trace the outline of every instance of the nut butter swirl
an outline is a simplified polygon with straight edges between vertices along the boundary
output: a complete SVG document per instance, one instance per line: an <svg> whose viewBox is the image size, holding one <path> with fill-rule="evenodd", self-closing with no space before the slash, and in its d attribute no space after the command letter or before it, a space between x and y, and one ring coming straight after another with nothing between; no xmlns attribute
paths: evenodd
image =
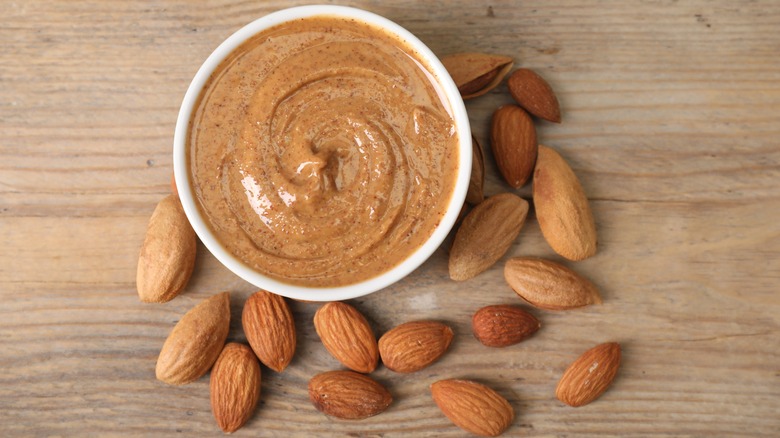
<svg viewBox="0 0 780 438"><path fill-rule="evenodd" d="M341 286L374 277L399 264L427 240L443 215L453 190L457 166L457 138L453 120L441 101L437 86L412 51L394 38L371 26L333 17L315 17L288 23L261 33L242 45L218 68L203 91L192 122L189 144L193 184L202 210L221 243L238 258L259 271L288 283L313 286Z"/></svg>

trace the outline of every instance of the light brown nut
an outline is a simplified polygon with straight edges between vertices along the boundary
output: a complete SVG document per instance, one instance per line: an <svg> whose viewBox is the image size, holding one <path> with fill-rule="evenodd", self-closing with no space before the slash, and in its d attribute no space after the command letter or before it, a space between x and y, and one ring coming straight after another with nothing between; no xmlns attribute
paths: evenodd
<svg viewBox="0 0 780 438"><path fill-rule="evenodd" d="M191 382L204 375L212 366L222 350L228 333L230 320L229 292L224 292L215 295L203 301L185 314L174 327L162 347L156 366L156 376L158 380L174 385L179 385Z"/></svg>
<svg viewBox="0 0 780 438"><path fill-rule="evenodd" d="M484 186L485 172L484 153L482 147L474 136L472 136L472 167L470 180L466 197L466 202L473 205L479 204L484 198Z"/></svg>
<svg viewBox="0 0 780 438"><path fill-rule="evenodd" d="M536 160L538 147L535 127L531 118L523 109L515 105L504 105L495 111L492 118L491 133L491 146L496 163L503 178L512 188L519 188L526 184L532 174Z"/></svg>
<svg viewBox="0 0 780 438"><path fill-rule="evenodd" d="M223 349L213 367L210 378L210 398L212 411L219 427L226 433L231 433L242 427L251 417L254 412L260 396L261 382L261 370L255 355L249 347L238 343L228 343Z"/></svg>
<svg viewBox="0 0 780 438"><path fill-rule="evenodd" d="M561 117L559 103L550 85L540 76L532 70L528 69L518 69L510 75L507 84L510 94L518 104L530 113L540 118L557 123L561 123Z"/></svg>
<svg viewBox="0 0 780 438"><path fill-rule="evenodd" d="M387 409L393 400L391 395L384 386L365 375L349 371L330 371L318 374L311 379L308 386L309 396L315 408L327 415L343 419L361 419L376 415Z"/></svg>
<svg viewBox="0 0 780 438"><path fill-rule="evenodd" d="M544 238L556 253L570 260L579 261L594 255L597 250L597 239L595 223L588 200L580 183L573 171L562 157L553 149L540 145L534 173L533 190L533 198L536 215Z"/></svg>
<svg viewBox="0 0 780 438"><path fill-rule="evenodd" d="M503 433L511 424L514 418L514 411L509 402L489 387L472 381L451 379L439 381L431 385L433 399L445 416L457 426L469 432L482 436L497 436Z"/></svg>
<svg viewBox="0 0 780 438"><path fill-rule="evenodd" d="M433 321L414 321L402 324L385 333L379 340L378 344L380 356L386 367L393 371L403 373L410 373L418 371L430 365L437 360L446 352L450 345L453 337L453 330L445 324Z"/></svg>
<svg viewBox="0 0 780 438"><path fill-rule="evenodd" d="M174 298L184 289L193 271L197 249L195 234L176 195L169 195L160 202L155 209L148 224L145 238L139 256L136 281L139 297L142 302L167 302Z"/></svg>
<svg viewBox="0 0 780 438"><path fill-rule="evenodd" d="M242 325L248 341L253 350L262 363L277 372L281 372L288 366L294 355L296 347L296 331L292 313L284 298L278 295L261 290L249 297L244 306L242 314Z"/></svg>
<svg viewBox="0 0 780 438"><path fill-rule="evenodd" d="M441 58L442 63L452 78L458 88L463 99L469 99L485 94L497 86L513 66L512 58L504 56L479 53L458 53Z"/></svg>
<svg viewBox="0 0 780 438"><path fill-rule="evenodd" d="M314 320L315 329L323 344L333 357L347 367L355 371L368 374L376 368L378 361L378 348L376 338L365 317L355 308L345 303L339 302L331 302L324 305L315 313Z"/></svg>
<svg viewBox="0 0 780 438"><path fill-rule="evenodd" d="M517 237L525 221L529 207L528 202L517 196L509 193L504 193L489 197L471 210L463 221L456 234L450 254L449 261L449 273L452 280L461 281L469 279L488 269L506 253Z"/></svg>
<svg viewBox="0 0 780 438"><path fill-rule="evenodd" d="M480 309L472 316L472 329L475 337L484 345L491 347L504 347L516 344L533 335L541 326L537 318L528 312L517 306L507 305L491 305Z"/></svg>
<svg viewBox="0 0 780 438"><path fill-rule="evenodd" d="M504 273L505 279L512 289L524 300L536 307L548 310L566 310L601 303L601 298L597 289L589 280L570 269L553 261L528 257L516 257L508 260L505 265Z"/></svg>
<svg viewBox="0 0 780 438"><path fill-rule="evenodd" d="M621 360L621 348L619 344L613 342L598 345L585 352L566 369L556 388L556 397L561 401L573 407L583 406L593 401L606 391L617 374Z"/></svg>

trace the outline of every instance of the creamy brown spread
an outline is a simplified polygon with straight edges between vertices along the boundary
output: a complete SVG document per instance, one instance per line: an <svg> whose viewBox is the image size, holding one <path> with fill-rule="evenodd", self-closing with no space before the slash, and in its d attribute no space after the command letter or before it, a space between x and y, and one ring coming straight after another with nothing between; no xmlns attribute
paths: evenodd
<svg viewBox="0 0 780 438"><path fill-rule="evenodd" d="M202 91L189 125L188 152L191 179L200 209L221 244L245 264L280 281L305 286L328 287L352 284L377 276L400 264L427 240L443 216L453 192L458 164L458 138L448 104L443 103L441 89L418 54L403 42L376 27L348 19L322 16L295 20L259 33L239 47L216 69Z"/></svg>

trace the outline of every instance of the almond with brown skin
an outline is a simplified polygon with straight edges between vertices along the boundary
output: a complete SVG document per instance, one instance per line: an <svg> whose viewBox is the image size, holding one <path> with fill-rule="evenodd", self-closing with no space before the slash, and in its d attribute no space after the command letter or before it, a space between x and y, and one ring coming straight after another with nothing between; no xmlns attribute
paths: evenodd
<svg viewBox="0 0 780 438"><path fill-rule="evenodd" d="M242 315L242 324L248 342L261 362L276 372L282 372L288 365L294 356L296 345L296 331L292 313L284 298L275 294L261 290L252 295L245 303Z"/></svg>
<svg viewBox="0 0 780 438"><path fill-rule="evenodd" d="M385 333L379 340L378 344L380 356L385 366L392 371L403 373L409 373L418 371L430 365L437 360L446 352L450 345L453 337L453 330L445 324L433 321L414 321L402 324Z"/></svg>
<svg viewBox="0 0 780 438"><path fill-rule="evenodd" d="M496 163L503 178L512 188L519 188L526 184L532 174L537 157L537 140L535 127L531 118L523 109L515 105L506 105L497 109L493 114L491 130L491 146Z"/></svg>
<svg viewBox="0 0 780 438"><path fill-rule="evenodd" d="M508 79L507 84L510 94L518 104L530 113L540 118L556 123L561 123L561 115L558 101L550 85L540 76L532 70L521 68L512 73Z"/></svg>
<svg viewBox="0 0 780 438"><path fill-rule="evenodd" d="M585 306L602 302L597 289L589 280L570 269L553 261L528 257L518 257L507 260L504 271L505 279L512 289L524 300L536 307L548 310L566 310Z"/></svg>
<svg viewBox="0 0 780 438"><path fill-rule="evenodd" d="M176 195L169 195L158 204L151 217L147 227L145 239L140 252L136 280L139 297L142 302L153 302L160 303L172 300L184 289L193 271L197 249L195 234Z"/></svg>
<svg viewBox="0 0 780 438"><path fill-rule="evenodd" d="M337 302L332 302L324 305L315 313L314 320L315 329L323 344L333 357L347 367L355 371L363 373L369 373L375 369L378 362L378 350L376 338L365 317L355 308L345 303Z"/></svg>
<svg viewBox="0 0 780 438"><path fill-rule="evenodd" d="M556 388L556 397L562 402L574 407L583 406L595 400L608 388L618 372L621 360L621 348L619 344L614 342L601 344L585 352L566 369Z"/></svg>
<svg viewBox="0 0 780 438"><path fill-rule="evenodd" d="M489 197L471 210L463 221L456 234L450 254L449 261L449 273L452 280L461 281L469 279L486 270L502 257L508 250L517 237L525 221L529 207L528 202L513 194L505 193Z"/></svg>
<svg viewBox="0 0 780 438"><path fill-rule="evenodd" d="M509 402L489 387L472 381L452 379L439 381L431 385L431 390L434 401L447 418L460 428L480 436L497 436L503 433L511 424L514 418L514 411Z"/></svg>
<svg viewBox="0 0 780 438"><path fill-rule="evenodd" d="M204 375L212 366L222 350L228 333L230 320L229 292L223 292L206 299L185 314L175 326L162 347L156 366L156 375L157 379L169 384L178 385L189 383Z"/></svg>
<svg viewBox="0 0 780 438"><path fill-rule="evenodd" d="M242 427L253 414L260 396L261 382L261 370L254 353L249 347L236 343L228 343L223 349L213 367L210 378L210 399L213 414L220 428L226 433L231 433Z"/></svg>
<svg viewBox="0 0 780 438"><path fill-rule="evenodd" d="M497 86L513 66L512 58L504 56L479 53L460 53L441 58L442 63L454 81L463 99L469 99L485 94Z"/></svg>
<svg viewBox="0 0 780 438"><path fill-rule="evenodd" d="M475 337L484 345L491 347L505 347L519 343L534 334L541 327L538 319L528 312L517 306L507 305L493 305L480 308L472 317L472 329Z"/></svg>
<svg viewBox="0 0 780 438"><path fill-rule="evenodd" d="M474 136L472 136L472 167L470 180L466 197L466 202L473 205L479 204L484 198L484 193L483 189L484 185L485 172L484 155L482 147Z"/></svg>
<svg viewBox="0 0 780 438"><path fill-rule="evenodd" d="M308 390L310 399L316 409L328 415L343 419L361 419L376 415L384 411L392 402L392 397L385 387L369 377L352 371L328 371L315 376L309 381Z"/></svg>
<svg viewBox="0 0 780 438"><path fill-rule="evenodd" d="M534 173L533 190L533 199L536 214L543 236L555 252L570 260L577 261L585 259L595 254L597 250L597 238L594 218L582 186L571 168L561 156L551 148L540 145Z"/></svg>

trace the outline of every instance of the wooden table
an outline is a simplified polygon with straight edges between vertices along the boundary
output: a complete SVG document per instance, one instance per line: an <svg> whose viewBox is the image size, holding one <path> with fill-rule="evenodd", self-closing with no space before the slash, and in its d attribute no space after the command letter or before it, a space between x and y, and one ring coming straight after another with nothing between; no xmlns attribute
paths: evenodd
<svg viewBox="0 0 780 438"><path fill-rule="evenodd" d="M422 268L389 289L350 302L366 313L378 334L404 321L426 318L447 321L457 333L450 352L433 367L412 375L398 375L382 367L372 375L391 389L396 401L385 414L353 423L320 415L307 400L306 383L314 373L340 367L319 342L311 321L318 304L293 303L300 343L292 366L281 375L264 369L261 405L238 436L464 436L434 406L427 385L441 378L468 377L490 385L509 399L518 414L507 435L599 436L656 435L780 435L780 13L780 1L501 1L355 2L351 4L382 14L414 32L439 55L474 50L513 56L519 66L534 68L550 81L562 102L563 124L538 123L540 141L558 148L574 168L592 202L600 239L599 254L581 263L565 263L593 280L601 290L605 304L571 312L533 311L544 325L534 338L511 348L487 349L470 335L470 317L481 305L520 302L502 278L503 261L473 280L458 284L447 278L448 241ZM157 352L176 321L196 303L222 289L233 292L230 340L245 341L239 322L242 304L255 289L226 270L202 246L199 250L195 274L184 294L165 305L141 304L135 292L136 260L148 219L156 203L169 192L173 128L182 96L199 65L222 40L249 21L295 2L223 1L86 2L2 0L0 36L0 436L220 435L210 410L207 376L185 387L169 387L153 378ZM554 398L554 388L565 367L588 347L613 339L623 344L624 362L614 385L598 401L577 410L563 405ZM468 104L473 130L487 148L489 115L501 104L511 102L504 85ZM560 260L545 243L533 213L509 255L536 255ZM488 151L488 194L506 191ZM517 192L529 199L528 187Z"/></svg>

